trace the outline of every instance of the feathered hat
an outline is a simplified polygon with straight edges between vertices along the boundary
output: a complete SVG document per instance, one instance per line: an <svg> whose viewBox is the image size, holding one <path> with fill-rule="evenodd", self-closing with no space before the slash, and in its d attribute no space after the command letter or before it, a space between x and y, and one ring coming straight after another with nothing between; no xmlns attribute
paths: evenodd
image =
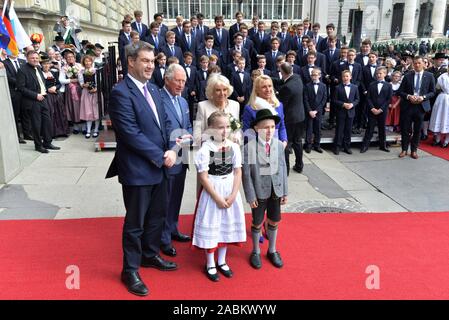
<svg viewBox="0 0 449 320"><path fill-rule="evenodd" d="M31 42L34 44L35 43L39 43L39 45L42 41L44 37L43 34L35 33L33 33L30 37Z"/></svg>

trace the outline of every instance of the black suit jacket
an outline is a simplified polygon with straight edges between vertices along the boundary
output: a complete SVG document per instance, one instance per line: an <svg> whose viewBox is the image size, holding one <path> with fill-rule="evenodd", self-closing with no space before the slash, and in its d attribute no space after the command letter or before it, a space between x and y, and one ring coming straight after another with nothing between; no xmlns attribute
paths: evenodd
<svg viewBox="0 0 449 320"><path fill-rule="evenodd" d="M322 114L327 102L327 89L326 85L321 82L319 84L317 94L315 94L314 83L312 82L305 85L304 96L304 102L305 110L307 114L311 111L318 111L319 114Z"/></svg>
<svg viewBox="0 0 449 320"><path fill-rule="evenodd" d="M196 90L197 98L199 102L207 100L205 93L207 82L208 76L206 71L205 73L202 69L198 69L196 73Z"/></svg>
<svg viewBox="0 0 449 320"><path fill-rule="evenodd" d="M304 87L300 76L294 74L289 78L288 78L280 88L279 93L279 98L283 105L284 109L284 118L285 124L293 124L303 122L305 119L305 109L303 101L304 91Z"/></svg>
<svg viewBox="0 0 449 320"><path fill-rule="evenodd" d="M362 53L358 53L356 56L355 62L359 63L362 67L366 66L366 64L365 64L363 59L365 56L369 56L367 55L363 55ZM369 65L369 62L368 63Z"/></svg>
<svg viewBox="0 0 449 320"><path fill-rule="evenodd" d="M148 30L149 30L147 25L143 23L141 23L142 30L140 34L140 38L141 40L145 40L146 34L147 36ZM135 21L131 23L132 30L139 32L137 26L137 22Z"/></svg>
<svg viewBox="0 0 449 320"><path fill-rule="evenodd" d="M155 47L155 55L159 54L158 53L162 52L162 48L166 45L165 38L159 35L157 37L158 41L158 45L156 49L156 47L154 39L152 34L147 34L143 40L149 43Z"/></svg>
<svg viewBox="0 0 449 320"><path fill-rule="evenodd" d="M317 56L316 57L315 65L321 68L322 72L326 70L326 58L322 53L316 52ZM302 66L308 65L307 64L307 56L302 55L302 60L300 64ZM302 51L301 49L300 51ZM303 55L303 52L302 53Z"/></svg>
<svg viewBox="0 0 449 320"><path fill-rule="evenodd" d="M424 70L422 78L419 95L424 97L424 101L419 105L422 107L423 111L427 112L431 110L430 100L435 96L435 80L433 74ZM406 112L410 109L411 105L410 101L406 100L408 95L414 95L415 72L408 72L403 78L401 85L399 89L399 94L402 98L401 108L401 112Z"/></svg>
<svg viewBox="0 0 449 320"><path fill-rule="evenodd" d="M308 66L305 66L301 68L301 73L300 71L301 78L304 84L307 84L312 82L312 77L311 79L310 71ZM313 66L316 68L320 69L322 72L320 80L321 82L325 78L325 74L323 70L317 66Z"/></svg>
<svg viewBox="0 0 449 320"><path fill-rule="evenodd" d="M282 38L282 32L280 32L278 33L278 37L281 41L281 43L279 49L282 52L287 53L290 49L291 47L292 37L288 31L287 31L285 35L285 38Z"/></svg>
<svg viewBox="0 0 449 320"><path fill-rule="evenodd" d="M231 26L229 29L229 36L231 44L233 43L234 35L238 32L240 31L237 28L237 23L236 23L232 25Z"/></svg>
<svg viewBox="0 0 449 320"><path fill-rule="evenodd" d="M165 24L161 24L163 25L160 25L159 31L159 35L164 39L165 39L166 34L168 30L168 28Z"/></svg>
<svg viewBox="0 0 449 320"><path fill-rule="evenodd" d="M334 62L339 60L340 58L340 49L335 49L333 54L331 58L330 54L330 50L328 49L327 49L322 52L323 54L326 58L326 74L331 74L331 69Z"/></svg>
<svg viewBox="0 0 449 320"><path fill-rule="evenodd" d="M127 73L127 60L125 54L125 46L129 44L131 40L128 41L127 37L126 36L123 32L121 32L118 39L118 45L119 57L122 64L123 75L125 76Z"/></svg>
<svg viewBox="0 0 449 320"><path fill-rule="evenodd" d="M362 85L360 89L361 89L363 93L367 91L370 86L371 83L377 81L376 74L374 70L374 75L373 77L371 71L371 67L372 66L368 65L362 68Z"/></svg>
<svg viewBox="0 0 449 320"><path fill-rule="evenodd" d="M232 99L237 101L237 97L245 97L245 101L240 105L245 105L248 101L251 94L252 88L251 76L248 72L244 72L243 84L241 80L239 72L233 72L231 76L231 85L233 86L234 90L231 96Z"/></svg>
<svg viewBox="0 0 449 320"><path fill-rule="evenodd" d="M164 84L164 79L161 72L161 68L158 66L156 66L154 71L152 75L151 82L155 84L159 88L163 88Z"/></svg>
<svg viewBox="0 0 449 320"><path fill-rule="evenodd" d="M191 33L191 44L189 48L185 34L183 34L180 39L179 41L179 45L183 54L186 52L191 52L193 55L193 63L196 67L197 63L196 58L196 53L198 46L198 45L197 41Z"/></svg>
<svg viewBox="0 0 449 320"><path fill-rule="evenodd" d="M290 49L296 51L298 51L301 47L302 49L302 37L298 37L298 35L296 34L293 36L291 36L290 41Z"/></svg>
<svg viewBox="0 0 449 320"><path fill-rule="evenodd" d="M203 33L201 30L199 26L197 26L197 30L196 31L198 39L202 45L205 41L205 36L209 34L209 27L203 25Z"/></svg>
<svg viewBox="0 0 449 320"><path fill-rule="evenodd" d="M179 31L178 26L176 26L170 30L175 33L175 40L176 38L175 42L177 46L180 46L180 40L183 34L183 31L181 26L181 31Z"/></svg>
<svg viewBox="0 0 449 320"><path fill-rule="evenodd" d="M371 83L368 89L367 98L367 103L368 113L371 114L370 110L373 108L380 109L386 114L393 95L393 90L391 84L385 81L382 87L380 94L379 95L378 88L378 82L376 81Z"/></svg>
<svg viewBox="0 0 449 320"><path fill-rule="evenodd" d="M2 61L5 67L9 86L9 89L12 96L13 92L15 95L17 91L17 85L16 87L17 80L17 72L12 61L9 58ZM17 60L19 64L19 70L26 64L26 60L21 59L17 59Z"/></svg>
<svg viewBox="0 0 449 320"><path fill-rule="evenodd" d="M180 47L174 44L175 54L174 56L178 58L179 62L180 65L184 64L183 54ZM168 44L166 43L161 49L162 52L166 55L167 59L171 57L172 55L172 53Z"/></svg>
<svg viewBox="0 0 449 320"><path fill-rule="evenodd" d="M197 49L196 56L198 63L198 67L200 67L200 57L204 55L204 56L208 56L206 48L200 45L201 46ZM215 55L219 58L220 57L220 53L216 50L215 49L211 49L211 54ZM220 59L218 63L221 68L221 63Z"/></svg>
<svg viewBox="0 0 449 320"><path fill-rule="evenodd" d="M359 91L357 86L353 84L350 84L350 93L349 98L347 97L344 84L341 84L336 87L334 98L334 103L337 107L338 113L347 113L348 117L351 118L355 117L355 110L360 101L360 96ZM353 108L348 110L343 107L343 103L353 103Z"/></svg>
<svg viewBox="0 0 449 320"><path fill-rule="evenodd" d="M40 86L36 74L34 67L33 67L27 63L21 67L17 74L17 80L16 85L18 90L22 96L22 102L23 106L27 109L32 108L37 102L38 104L37 96L40 92ZM38 71L44 84L45 84L45 79L40 67L37 67Z"/></svg>
<svg viewBox="0 0 449 320"><path fill-rule="evenodd" d="M257 53L258 54L262 55L265 54L265 49L266 49L264 44L265 42L269 37L270 36L265 33L264 34L263 39L261 42L258 31L256 32L251 39L252 39L254 46L254 48Z"/></svg>
<svg viewBox="0 0 449 320"><path fill-rule="evenodd" d="M274 71L277 69L276 62L277 57L278 57L285 54L284 53L278 50L275 58L273 58L271 49L270 51L268 51L264 54L266 58L266 68L269 70Z"/></svg>
<svg viewBox="0 0 449 320"><path fill-rule="evenodd" d="M352 78L351 82L359 87L363 86L362 85L363 77L363 72L361 64L355 63L354 62L352 74ZM349 70L350 70L349 64L347 64L343 67L346 69L341 68L344 66L342 65L340 65L340 71ZM340 74L340 78L341 76L341 72L339 72Z"/></svg>
<svg viewBox="0 0 449 320"><path fill-rule="evenodd" d="M328 39L328 37L324 37L326 38L322 38L322 39L317 47L317 51L318 51L322 53L329 48ZM340 49L341 47L341 43L339 39L337 39L336 48Z"/></svg>
<svg viewBox="0 0 449 320"><path fill-rule="evenodd" d="M244 47L241 49L242 57L245 58L246 66L245 64L245 68L248 72L251 68L251 60L249 51L245 48ZM231 47L233 48L229 48L228 53L228 61L231 62L233 61L232 55L235 50L236 50L235 47Z"/></svg>
<svg viewBox="0 0 449 320"><path fill-rule="evenodd" d="M183 65L184 69L186 72L187 79L186 84L187 92L189 99L191 98L190 94L192 93L190 92L196 91L196 87L197 71L196 67L193 65L190 66L190 78L189 76L186 67L186 65Z"/></svg>

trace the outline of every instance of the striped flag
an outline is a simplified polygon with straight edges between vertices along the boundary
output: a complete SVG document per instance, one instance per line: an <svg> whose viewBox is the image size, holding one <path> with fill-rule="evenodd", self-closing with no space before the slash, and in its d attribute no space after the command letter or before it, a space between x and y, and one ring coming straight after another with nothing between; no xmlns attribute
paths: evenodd
<svg viewBox="0 0 449 320"><path fill-rule="evenodd" d="M15 37L17 45L19 50L21 50L24 48L32 45L32 43L28 35L24 29L15 11L14 6L14 1L13 1L10 6L9 12L9 16Z"/></svg>
<svg viewBox="0 0 449 320"><path fill-rule="evenodd" d="M4 24L2 19L0 19L0 48L6 50L10 41L10 38L7 30L5 25Z"/></svg>
<svg viewBox="0 0 449 320"><path fill-rule="evenodd" d="M19 50L16 41L13 28L12 27L9 17L9 11L7 5L8 0L5 0L4 4L3 13L2 19L10 38L10 40L8 46L6 50L9 55L19 56Z"/></svg>

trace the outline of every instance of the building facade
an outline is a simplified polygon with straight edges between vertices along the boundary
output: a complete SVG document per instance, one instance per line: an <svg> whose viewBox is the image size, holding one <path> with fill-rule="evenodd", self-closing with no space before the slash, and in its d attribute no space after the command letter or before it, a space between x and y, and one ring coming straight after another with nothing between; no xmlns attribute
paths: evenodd
<svg viewBox="0 0 449 320"><path fill-rule="evenodd" d="M146 21L147 5L147 1L137 0L15 0L14 7L19 17L21 22L28 34L37 33L43 34L44 38L42 48L47 47L52 45L55 34L53 30L55 24L61 15L68 15L82 31L78 36L80 41L84 39L88 40L92 43L101 43L106 47L109 42L117 41L118 37L118 31L121 27L121 22L126 13L133 14L134 10L139 9L144 12L144 18Z"/></svg>

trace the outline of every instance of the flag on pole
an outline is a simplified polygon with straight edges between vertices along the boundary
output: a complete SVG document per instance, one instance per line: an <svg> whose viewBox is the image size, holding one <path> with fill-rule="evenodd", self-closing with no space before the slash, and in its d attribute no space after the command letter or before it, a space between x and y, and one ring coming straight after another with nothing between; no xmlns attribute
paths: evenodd
<svg viewBox="0 0 449 320"><path fill-rule="evenodd" d="M27 47L33 44L32 43L28 35L24 29L15 11L14 6L14 1L12 1L10 7L9 12L9 16L10 20L14 33L17 45L19 50L21 50L26 47Z"/></svg>
<svg viewBox="0 0 449 320"><path fill-rule="evenodd" d="M9 11L7 7L7 0L5 0L4 4L2 20L5 25L9 35L10 39L7 49L7 53L10 55L18 56L19 52L14 33L9 17Z"/></svg>
<svg viewBox="0 0 449 320"><path fill-rule="evenodd" d="M0 48L6 50L10 41L10 38L7 30L5 25L4 24L2 18L0 21Z"/></svg>

